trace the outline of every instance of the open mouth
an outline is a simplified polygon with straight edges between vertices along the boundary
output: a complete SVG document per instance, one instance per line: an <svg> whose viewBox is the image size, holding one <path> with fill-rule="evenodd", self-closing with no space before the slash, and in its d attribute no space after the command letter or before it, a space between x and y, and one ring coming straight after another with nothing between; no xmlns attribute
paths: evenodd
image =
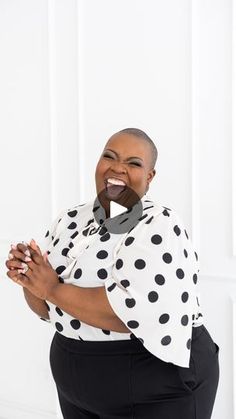
<svg viewBox="0 0 236 419"><path fill-rule="evenodd" d="M108 178L105 182L106 187L106 191L109 197L115 199L113 198L117 198L126 188L126 186L125 182L119 179L113 178Z"/></svg>

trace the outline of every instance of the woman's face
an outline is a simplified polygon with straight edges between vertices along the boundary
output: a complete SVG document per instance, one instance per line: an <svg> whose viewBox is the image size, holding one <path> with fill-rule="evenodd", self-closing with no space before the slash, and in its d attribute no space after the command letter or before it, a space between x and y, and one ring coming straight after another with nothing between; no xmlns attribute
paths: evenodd
<svg viewBox="0 0 236 419"><path fill-rule="evenodd" d="M155 174L155 170L151 168L151 149L150 145L141 139L129 134L114 134L108 141L97 164L95 175L97 195L98 194L105 190L110 191L110 198L115 197L115 195L120 193L126 186L131 189L140 197L141 199L148 189L148 186Z"/></svg>

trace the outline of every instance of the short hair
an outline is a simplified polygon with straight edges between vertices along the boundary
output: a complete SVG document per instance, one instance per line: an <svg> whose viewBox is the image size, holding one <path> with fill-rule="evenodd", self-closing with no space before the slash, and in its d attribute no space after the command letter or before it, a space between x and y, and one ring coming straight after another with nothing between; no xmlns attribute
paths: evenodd
<svg viewBox="0 0 236 419"><path fill-rule="evenodd" d="M157 160L158 154L158 152L156 146L152 140L145 132L140 129L136 128L125 128L115 133L114 135L123 134L127 134L132 135L141 139L147 142L149 145L151 149L151 164L152 168L154 168Z"/></svg>

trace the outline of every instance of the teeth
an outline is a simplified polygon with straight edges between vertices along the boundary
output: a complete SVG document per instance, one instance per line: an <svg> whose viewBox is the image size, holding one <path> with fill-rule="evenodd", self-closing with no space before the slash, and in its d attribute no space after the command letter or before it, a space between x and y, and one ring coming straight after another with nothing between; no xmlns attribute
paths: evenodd
<svg viewBox="0 0 236 419"><path fill-rule="evenodd" d="M106 180L108 181L107 182L111 184L116 185L126 186L125 182L121 180L114 178L110 178Z"/></svg>

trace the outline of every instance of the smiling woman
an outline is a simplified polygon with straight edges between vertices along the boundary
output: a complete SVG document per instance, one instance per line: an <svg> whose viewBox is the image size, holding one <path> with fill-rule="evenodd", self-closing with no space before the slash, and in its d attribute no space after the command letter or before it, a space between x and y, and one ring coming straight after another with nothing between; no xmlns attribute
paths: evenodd
<svg viewBox="0 0 236 419"><path fill-rule="evenodd" d="M199 262L198 257L182 220L175 210L167 207L147 196L150 184L154 180L157 150L151 139L141 130L130 128L115 133L107 142L98 161L95 172L97 198L62 211L53 223L46 235L45 253L34 243L13 245L7 262L8 276L23 287L26 300L31 309L41 317L51 322L56 331L51 345L50 356L51 369L57 388L61 408L65 419L91 418L102 419L157 419L210 419L219 380L218 347L203 324L203 316L200 304L198 285ZM113 201L124 206L127 210L113 218L110 213L110 205Z"/></svg>

